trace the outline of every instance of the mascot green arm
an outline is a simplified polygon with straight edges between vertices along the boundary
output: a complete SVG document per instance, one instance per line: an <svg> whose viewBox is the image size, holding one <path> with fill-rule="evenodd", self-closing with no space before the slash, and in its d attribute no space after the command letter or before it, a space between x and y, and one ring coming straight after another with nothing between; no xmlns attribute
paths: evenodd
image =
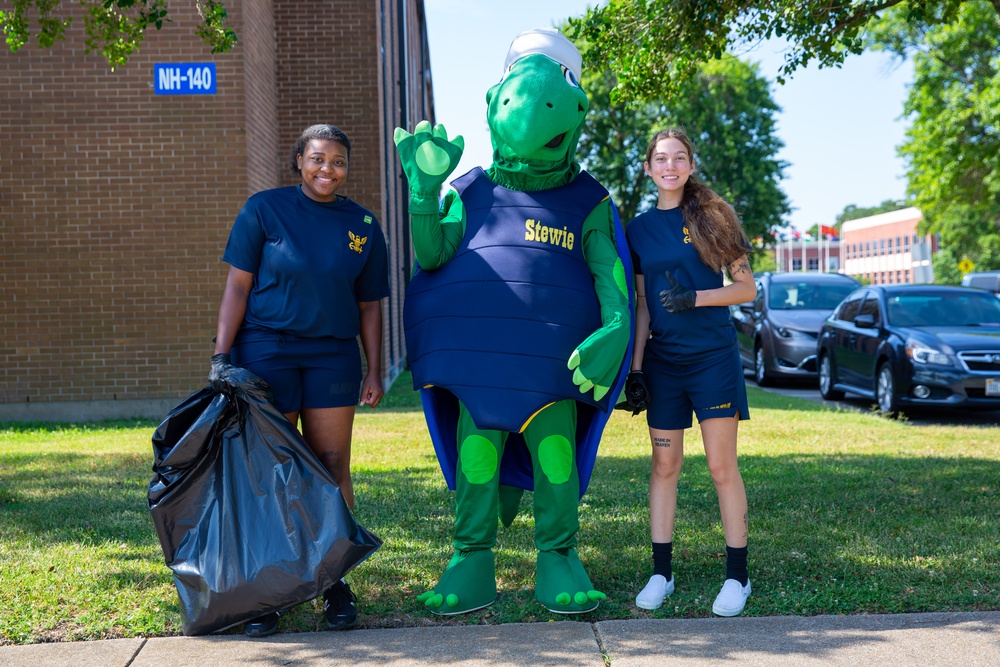
<svg viewBox="0 0 1000 667"><path fill-rule="evenodd" d="M465 235L465 208L457 192L449 189L442 202L439 213L411 213L411 238L416 258L421 268L429 271L442 267L454 254Z"/></svg>
<svg viewBox="0 0 1000 667"><path fill-rule="evenodd" d="M584 224L584 255L594 280L594 284L601 310L602 327L592 334L575 349L569 360L568 367L574 371L573 380L583 394L593 388L595 399L600 400L611 388L620 368L629 343L631 314L628 299L624 269L613 239L614 223L610 200L606 198L587 218Z"/></svg>
<svg viewBox="0 0 1000 667"><path fill-rule="evenodd" d="M409 212L411 216L412 238L417 260L425 270L437 269L452 257L464 234L464 208L454 191L449 192L439 209L439 194L443 185L458 164L464 149L464 140L459 134L449 141L445 127L439 124L432 128L428 121L420 121L411 134L398 127L394 133L394 140L404 172L409 182Z"/></svg>

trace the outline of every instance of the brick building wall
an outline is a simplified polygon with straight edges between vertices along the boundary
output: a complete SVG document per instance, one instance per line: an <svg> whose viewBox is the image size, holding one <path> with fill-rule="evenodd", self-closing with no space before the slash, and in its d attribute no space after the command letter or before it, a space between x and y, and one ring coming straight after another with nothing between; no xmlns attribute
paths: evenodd
<svg viewBox="0 0 1000 667"><path fill-rule="evenodd" d="M285 167L279 141L278 106L279 94L275 50L275 23L270 0L247 0L242 3L243 17L241 35L245 97L244 121L246 129L247 194L278 186Z"/></svg>
<svg viewBox="0 0 1000 667"><path fill-rule="evenodd" d="M411 131L420 120L435 122L430 58L423 2L398 0L384 3L386 10L381 16L380 39L388 55L380 71L379 90L381 96L380 113L383 129L380 151L384 212L383 227L386 233L389 255L391 292L400 296L387 302L386 317L397 324L386 331L386 360L393 360L394 367L385 370L389 375L402 371L406 362L406 351L402 325L405 288L414 267L407 210L409 199L408 183L402 170L392 137L395 127L403 127Z"/></svg>
<svg viewBox="0 0 1000 667"><path fill-rule="evenodd" d="M234 218L248 195L265 188L297 182L287 171L287 153L301 129L317 121L338 124L353 139L351 174L343 193L376 212L390 241L394 263L408 263L409 249L399 247L408 221L398 195L400 171L391 147L391 129L412 114L433 118L422 0L339 0L335 3L273 2L269 0L230 0L226 5L241 42L231 53L212 55L192 31L198 19L192 2L170 5L172 23L150 33L128 63L112 72L99 54L86 54L79 5L63 2L64 11L76 17L64 39L48 50L29 44L16 54L0 49L0 213L0 242L4 247L0 271L0 420L162 416L167 408L204 383L227 266L219 260ZM215 62L216 95L154 95L153 63ZM393 311L402 307L402 268L394 264L394 290L386 306L386 372L398 371L404 351ZM398 96L400 65L413 58L422 63L418 94ZM395 107L386 107L386 91L396 91ZM409 41L399 45L400 25Z"/></svg>

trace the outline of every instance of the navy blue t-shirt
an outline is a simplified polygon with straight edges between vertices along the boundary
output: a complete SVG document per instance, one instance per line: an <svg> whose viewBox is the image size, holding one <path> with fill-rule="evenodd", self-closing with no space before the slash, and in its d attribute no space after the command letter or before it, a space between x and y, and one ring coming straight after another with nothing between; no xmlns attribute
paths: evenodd
<svg viewBox="0 0 1000 667"><path fill-rule="evenodd" d="M255 274L243 327L266 329L308 338L333 337L350 340L359 334L360 318L357 303L376 301L389 295L387 249L379 223L369 211L346 198L327 203L314 201L302 193L299 185L262 191L251 196L237 216L222 259L238 269Z"/></svg>
<svg viewBox="0 0 1000 667"><path fill-rule="evenodd" d="M655 208L638 215L626 226L626 236L632 256L635 273L643 275L647 306L650 317L651 338L646 345L645 352L668 361L693 361L713 355L736 344L736 330L731 320L728 307L720 306L697 307L681 313L668 313L659 302L659 292L670 288L664 272L669 270L673 278L684 287L697 290L717 289L723 286L722 272L706 266L691 242L681 208L665 210Z"/></svg>

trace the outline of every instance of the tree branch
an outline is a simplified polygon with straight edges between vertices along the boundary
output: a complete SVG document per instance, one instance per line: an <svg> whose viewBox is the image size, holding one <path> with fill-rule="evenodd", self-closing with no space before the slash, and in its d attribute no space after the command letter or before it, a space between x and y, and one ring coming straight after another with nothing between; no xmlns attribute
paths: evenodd
<svg viewBox="0 0 1000 667"><path fill-rule="evenodd" d="M834 26L832 30L834 33L842 31L848 26L852 25L863 18L870 17L890 7L899 4L905 0L889 0L873 7L866 7L860 8L850 17L845 21ZM994 0L995 3L1000 3L1000 0Z"/></svg>

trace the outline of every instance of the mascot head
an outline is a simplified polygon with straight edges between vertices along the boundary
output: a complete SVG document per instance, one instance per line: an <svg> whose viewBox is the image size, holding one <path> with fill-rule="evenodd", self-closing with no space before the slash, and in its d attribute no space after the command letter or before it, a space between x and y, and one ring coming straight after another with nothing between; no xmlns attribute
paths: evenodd
<svg viewBox="0 0 1000 667"><path fill-rule="evenodd" d="M503 77L487 93L487 117L494 149L494 163L506 169L520 163L530 163L536 166L547 165L555 171L571 168L589 104L588 98L580 87L582 57L577 48L558 31L550 28L536 28L522 33L513 40L505 61Z"/></svg>

